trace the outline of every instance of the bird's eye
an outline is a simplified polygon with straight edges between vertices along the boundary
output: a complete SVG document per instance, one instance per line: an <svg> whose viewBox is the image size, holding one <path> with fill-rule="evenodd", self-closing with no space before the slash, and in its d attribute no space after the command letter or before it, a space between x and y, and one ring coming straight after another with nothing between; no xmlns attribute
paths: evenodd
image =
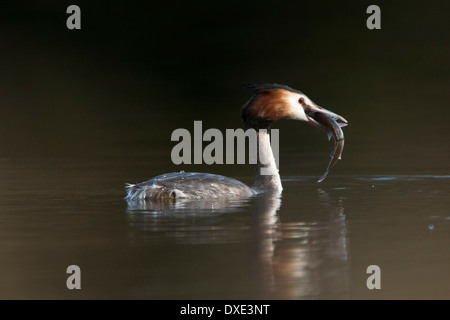
<svg viewBox="0 0 450 320"><path fill-rule="evenodd" d="M304 104L304 102L305 102L303 97L302 97L298 100L300 104Z"/></svg>

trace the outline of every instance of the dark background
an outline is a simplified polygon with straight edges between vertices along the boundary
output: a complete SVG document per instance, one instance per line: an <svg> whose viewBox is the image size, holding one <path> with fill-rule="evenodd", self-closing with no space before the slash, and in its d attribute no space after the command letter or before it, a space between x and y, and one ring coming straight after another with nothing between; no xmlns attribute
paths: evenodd
<svg viewBox="0 0 450 320"><path fill-rule="evenodd" d="M177 168L170 163L171 131L181 127L192 130L194 120L203 120L203 128L241 128L239 109L250 94L239 85L246 82L279 82L303 91L315 102L346 117L351 124L345 129L346 141L341 173L439 173L448 168L449 74L449 4L444 1L393 2L389 1L193 1L188 2L110 1L3 1L0 5L0 156L10 158L45 157L108 157L141 156L167 162L167 170ZM320 132L292 122L283 122L281 136L281 162L287 150L321 150L325 155L331 147ZM81 7L81 30L68 30L66 9L71 3ZM366 9L372 3L381 7L381 30L368 30Z"/></svg>
<svg viewBox="0 0 450 320"><path fill-rule="evenodd" d="M279 265L278 284L280 298L448 298L449 242L449 113L450 84L449 1L205 1L159 2L141 1L10 1L0 1L0 298L115 298L192 299L265 298L264 287L272 283L263 268ZM203 128L241 128L240 108L251 95L239 85L251 81L284 83L305 93L316 103L345 117L351 123L345 129L345 154L322 185L315 182L327 165L332 144L320 130L295 121L282 121L274 126L280 129L280 171L284 187L280 209L260 225L275 232L251 232L260 224L253 210L266 204L255 200L233 209L215 204L202 215L195 208L183 214L151 214L135 212L126 206L124 184L144 181L154 176L175 170L200 171L223 174L252 185L254 171L249 165L175 166L170 160L171 134L177 127L192 130L194 120L203 120ZM83 269L81 293L66 290L67 265L77 264ZM382 291L367 291L365 270L372 263L382 267ZM73 3L81 6L81 30L66 29L66 8ZM373 3L381 7L381 30L368 30L366 8ZM274 259L265 259L267 250L275 244Z"/></svg>

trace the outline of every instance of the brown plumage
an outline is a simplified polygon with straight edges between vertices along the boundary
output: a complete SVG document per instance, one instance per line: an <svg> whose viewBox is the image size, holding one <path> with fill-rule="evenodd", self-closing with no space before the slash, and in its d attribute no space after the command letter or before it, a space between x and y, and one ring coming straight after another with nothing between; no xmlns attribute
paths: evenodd
<svg viewBox="0 0 450 320"><path fill-rule="evenodd" d="M292 107L292 101L297 99L303 94L299 91L283 85L275 84L250 84L244 86L254 92L254 94L243 107L241 115L243 121L247 128L251 127L256 129L263 128L268 128L272 122L287 118L288 119L295 119L297 115Z"/></svg>

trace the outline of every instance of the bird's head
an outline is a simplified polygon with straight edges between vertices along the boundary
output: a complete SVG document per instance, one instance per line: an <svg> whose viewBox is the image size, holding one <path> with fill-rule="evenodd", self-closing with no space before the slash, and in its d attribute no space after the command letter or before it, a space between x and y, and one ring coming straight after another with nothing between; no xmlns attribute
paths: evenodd
<svg viewBox="0 0 450 320"><path fill-rule="evenodd" d="M284 85L276 84L250 84L244 86L255 92L248 102L242 107L242 118L247 128L253 128L257 129L264 128L268 128L272 122L283 119L293 119L307 122L322 130L327 131L324 127L311 116L315 113L321 113L327 117L333 118L343 127L347 122L343 117L323 108L320 107L310 100L306 95L299 91Z"/></svg>

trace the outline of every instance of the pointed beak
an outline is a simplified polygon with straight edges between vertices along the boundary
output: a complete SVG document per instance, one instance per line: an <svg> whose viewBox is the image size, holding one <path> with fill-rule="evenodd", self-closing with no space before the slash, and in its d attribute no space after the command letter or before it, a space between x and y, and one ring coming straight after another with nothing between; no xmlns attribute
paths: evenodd
<svg viewBox="0 0 450 320"><path fill-rule="evenodd" d="M320 107L316 105L306 105L304 108L306 114L309 122L312 125L323 131L327 132L328 129L313 118L311 117L315 113L320 113L327 117L335 119L337 123L338 123L340 127L345 127L348 123L346 119L341 116L330 111L326 109Z"/></svg>

